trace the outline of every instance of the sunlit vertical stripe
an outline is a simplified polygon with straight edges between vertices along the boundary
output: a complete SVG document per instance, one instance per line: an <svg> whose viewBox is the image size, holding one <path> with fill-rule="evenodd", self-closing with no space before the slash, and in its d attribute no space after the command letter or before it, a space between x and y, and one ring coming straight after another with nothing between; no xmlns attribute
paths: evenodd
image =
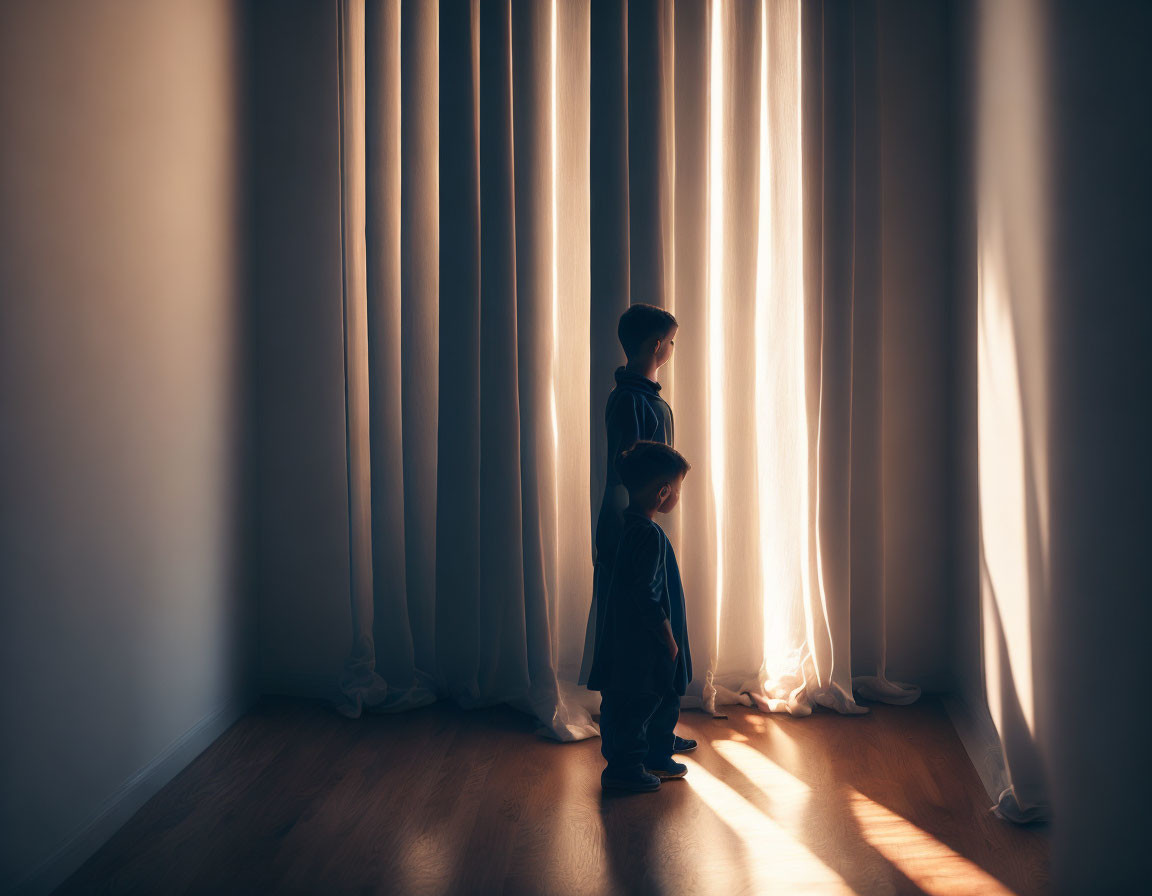
<svg viewBox="0 0 1152 896"><path fill-rule="evenodd" d="M722 303L723 291L724 248L723 241L724 217L723 125L724 95L722 44L722 0L712 0L710 20L709 154L708 235L708 378L710 449L716 553L715 585L716 603L716 654L714 660L718 664L724 589L724 538L725 434L726 420L724 398L725 365Z"/></svg>
<svg viewBox="0 0 1152 896"><path fill-rule="evenodd" d="M558 220L559 216L557 182L558 154L557 102L557 0L552 0L550 12L550 147L551 245L551 386L549 395L552 432L553 513L554 555L555 568L559 571L560 545L559 507L560 501L560 447L558 417L558 359L560 342L558 320ZM556 586L558 592L560 576L558 572Z"/></svg>
<svg viewBox="0 0 1152 896"><path fill-rule="evenodd" d="M1004 238L998 214L983 213L977 227L977 387L978 391L977 430L978 485L981 543L981 583L985 647L984 658L988 703L997 725L1006 724L1000 697L1008 680L1030 732L1035 730L1030 623L1030 602L1040 583L1031 580L1027 507L1028 444L1020 383L1022 379L1013 319L1013 298L1002 245ZM1007 649L1007 667L1000 666L1000 643Z"/></svg>
<svg viewBox="0 0 1152 896"><path fill-rule="evenodd" d="M776 651L775 645L769 646L769 633L779 629L781 613L775 589L780 577L772 574L780 565L776 520L766 517L788 512L774 496L769 477L783 473L770 463L772 439L770 427L771 399L767 369L770 360L766 352L770 335L767 331L771 312L769 303L775 299L772 248L772 165L768 118L768 67L767 0L763 0L761 7L759 139L760 146L757 263L754 324L756 365L754 404L757 458L756 478L760 521L758 528L760 546L759 557L763 622L763 661L768 662Z"/></svg>

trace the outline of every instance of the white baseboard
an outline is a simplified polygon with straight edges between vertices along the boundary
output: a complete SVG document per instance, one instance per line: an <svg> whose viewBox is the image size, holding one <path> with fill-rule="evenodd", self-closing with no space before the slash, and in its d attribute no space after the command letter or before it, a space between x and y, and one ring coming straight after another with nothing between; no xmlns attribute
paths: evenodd
<svg viewBox="0 0 1152 896"><path fill-rule="evenodd" d="M1001 794L1009 785L1001 741L989 712L983 705L975 706L956 695L943 698L944 705L961 741L973 764L989 797L990 805L996 805Z"/></svg>
<svg viewBox="0 0 1152 896"><path fill-rule="evenodd" d="M80 828L68 841L21 880L13 892L28 896L39 896L50 893L61 884L89 858L153 796L221 735L250 708L253 701L245 699L233 701L204 718L125 782L102 805L91 820Z"/></svg>

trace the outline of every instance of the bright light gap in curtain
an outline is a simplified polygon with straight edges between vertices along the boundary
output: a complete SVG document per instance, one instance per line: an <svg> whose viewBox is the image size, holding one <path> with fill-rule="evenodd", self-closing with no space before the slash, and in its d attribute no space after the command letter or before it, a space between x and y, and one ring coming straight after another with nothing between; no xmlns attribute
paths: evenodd
<svg viewBox="0 0 1152 896"><path fill-rule="evenodd" d="M807 534L809 530L807 487L792 491L790 483L806 483L808 456L803 392L805 357L802 264L802 209L798 187L802 179L801 110L799 63L801 54L800 3L796 3L795 92L788 98L796 114L791 135L777 132L772 115L769 68L773 62L769 15L782 13L765 0L761 5L760 89L759 120L760 162L755 323L756 347L755 409L758 440L756 456L761 588L763 675L770 680L788 668L798 670L808 684L803 656L792 656L791 630L796 599L803 604L810 648L814 625L808 599L811 594ZM781 228L775 218L781 214L789 224Z"/></svg>
<svg viewBox="0 0 1152 896"><path fill-rule="evenodd" d="M555 557L560 558L560 464L558 406L558 363L560 339L558 320L558 220L559 216L557 182L558 154L557 104L558 100L557 75L557 0L552 0L550 7L550 177L551 199L551 319L550 400L552 434L553 512L553 532L555 540Z"/></svg>
<svg viewBox="0 0 1152 896"><path fill-rule="evenodd" d="M769 140L767 68L768 64L767 25L768 9L766 0L761 5L759 136L760 161L759 182L756 299L754 331L756 348L755 397L756 433L765 432L771 418L770 380L766 368L771 362L764 353L771 340L769 304L775 297L772 235L772 161ZM780 632L783 615L781 605L783 577L779 574L780 560L773 548L779 545L780 526L778 518L768 522L762 515L775 511L776 515L788 512L773 495L773 484L768 480L771 475L780 475L782 471L771 463L770 440L761 437L757 443L757 496L761 517L758 529L761 562L763 674L769 666L769 657L778 649L769 643L769 632Z"/></svg>
<svg viewBox="0 0 1152 896"><path fill-rule="evenodd" d="M708 204L709 231L708 238L708 410L710 429L710 460L715 526L715 554L716 638L714 664L718 663L720 647L724 581L723 524L724 503L725 459L723 451L725 423L724 408L724 381L723 316L722 301L724 185L722 157L723 147L723 115L724 93L721 36L721 0L712 0L710 15L710 37L709 146L708 157L709 179Z"/></svg>

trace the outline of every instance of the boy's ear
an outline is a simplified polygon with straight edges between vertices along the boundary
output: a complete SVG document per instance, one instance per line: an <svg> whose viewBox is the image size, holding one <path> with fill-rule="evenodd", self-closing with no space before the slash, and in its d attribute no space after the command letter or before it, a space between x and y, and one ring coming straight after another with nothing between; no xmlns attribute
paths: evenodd
<svg viewBox="0 0 1152 896"><path fill-rule="evenodd" d="M660 502L662 503L667 500L671 493L671 484L665 483L660 489L658 494Z"/></svg>

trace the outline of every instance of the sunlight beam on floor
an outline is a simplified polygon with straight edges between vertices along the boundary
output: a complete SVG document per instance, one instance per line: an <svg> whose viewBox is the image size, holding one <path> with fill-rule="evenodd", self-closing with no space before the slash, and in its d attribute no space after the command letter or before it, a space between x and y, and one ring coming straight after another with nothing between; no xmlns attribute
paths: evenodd
<svg viewBox="0 0 1152 896"><path fill-rule="evenodd" d="M775 821L734 790L686 756L683 760L689 767L687 784L733 831L745 847L748 862L746 870L750 877L754 892L767 892L774 887L779 892L853 893L853 891L842 878Z"/></svg>
<svg viewBox="0 0 1152 896"><path fill-rule="evenodd" d="M712 747L725 759L738 769L767 796L772 800L806 798L811 794L811 788L797 777L748 744L730 740L711 741Z"/></svg>
<svg viewBox="0 0 1152 896"><path fill-rule="evenodd" d="M931 896L960 896L965 893L974 896L994 896L1013 893L1006 886L978 866L904 818L849 787L848 804L860 827L863 838L917 886Z"/></svg>

